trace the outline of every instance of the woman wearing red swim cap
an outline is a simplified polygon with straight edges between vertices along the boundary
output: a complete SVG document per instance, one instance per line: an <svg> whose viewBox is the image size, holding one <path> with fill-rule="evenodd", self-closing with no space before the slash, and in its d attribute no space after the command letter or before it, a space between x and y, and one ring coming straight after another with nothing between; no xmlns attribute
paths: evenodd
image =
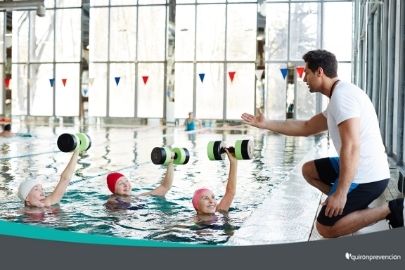
<svg viewBox="0 0 405 270"><path fill-rule="evenodd" d="M233 153L230 153L226 148L225 150L227 155L230 163L229 175L226 188L225 193L222 199L217 203L214 193L210 190L206 188L201 188L195 191L192 199L192 203L198 215L198 218L203 220L210 219L216 212L220 212L224 213L228 212L230 206L234 198L236 192L237 174L237 160Z"/></svg>
<svg viewBox="0 0 405 270"><path fill-rule="evenodd" d="M113 172L107 175L107 186L109 190L113 193L110 197L105 205L110 209L129 209L131 204L131 199L132 187L130 182L126 176L117 172ZM161 196L163 197L170 189L172 185L174 172L174 166L172 162L168 164L167 169L165 176L158 187L153 190L152 191L136 195L136 197L147 195Z"/></svg>

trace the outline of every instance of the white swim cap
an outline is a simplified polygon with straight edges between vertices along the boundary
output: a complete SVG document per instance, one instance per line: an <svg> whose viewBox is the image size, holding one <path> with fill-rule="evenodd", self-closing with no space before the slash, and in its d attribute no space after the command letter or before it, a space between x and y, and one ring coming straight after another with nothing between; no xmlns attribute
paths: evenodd
<svg viewBox="0 0 405 270"><path fill-rule="evenodd" d="M33 187L41 183L39 180L35 179L29 179L20 183L18 190L18 197L24 202Z"/></svg>

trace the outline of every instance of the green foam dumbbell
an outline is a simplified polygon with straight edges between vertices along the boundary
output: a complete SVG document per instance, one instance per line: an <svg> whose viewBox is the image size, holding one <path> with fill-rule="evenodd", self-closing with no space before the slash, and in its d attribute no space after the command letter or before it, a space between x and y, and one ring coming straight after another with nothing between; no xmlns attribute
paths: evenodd
<svg viewBox="0 0 405 270"><path fill-rule="evenodd" d="M237 140L235 143L235 147L226 147L223 141L210 141L207 146L207 154L209 159L212 160L224 160L225 158L225 149L228 149L231 153L235 153L235 155L236 159L241 160L246 160L251 159L253 158L254 142L251 140Z"/></svg>
<svg viewBox="0 0 405 270"><path fill-rule="evenodd" d="M151 153L151 159L154 164L158 164L167 165L171 162L172 162L177 165L180 165L187 164L189 160L190 156L189 151L185 148L174 148L172 149L168 147L154 147Z"/></svg>
<svg viewBox="0 0 405 270"><path fill-rule="evenodd" d="M88 150L91 146L91 141L90 137L86 134L84 133L80 133L74 134L64 133L59 136L57 142L58 148L63 152L71 152L77 149L78 149L82 152Z"/></svg>

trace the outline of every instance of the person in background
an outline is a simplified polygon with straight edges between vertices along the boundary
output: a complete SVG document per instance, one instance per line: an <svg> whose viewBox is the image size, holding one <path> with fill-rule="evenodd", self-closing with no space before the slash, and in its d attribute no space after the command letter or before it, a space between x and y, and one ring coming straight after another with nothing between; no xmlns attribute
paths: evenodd
<svg viewBox="0 0 405 270"><path fill-rule="evenodd" d="M185 131L191 131L196 129L198 124L198 122L194 117L193 112L189 112L188 117L185 121L184 125L185 127Z"/></svg>
<svg viewBox="0 0 405 270"><path fill-rule="evenodd" d="M3 130L4 131L0 132L0 137L11 137L15 136L15 134L11 132L11 124L7 124L3 126Z"/></svg>

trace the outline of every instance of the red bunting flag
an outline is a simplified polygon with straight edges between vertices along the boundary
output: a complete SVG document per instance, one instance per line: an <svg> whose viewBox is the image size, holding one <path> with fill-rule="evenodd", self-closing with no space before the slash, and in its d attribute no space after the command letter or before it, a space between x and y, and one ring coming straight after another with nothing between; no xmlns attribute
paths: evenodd
<svg viewBox="0 0 405 270"><path fill-rule="evenodd" d="M145 85L146 85L146 84L148 80L148 76L142 76L143 81Z"/></svg>
<svg viewBox="0 0 405 270"><path fill-rule="evenodd" d="M295 68L297 69L296 70L300 78L302 78L303 73L304 71L304 67L300 66Z"/></svg>
<svg viewBox="0 0 405 270"><path fill-rule="evenodd" d="M9 87L11 78L5 78L4 80L6 88L8 89Z"/></svg>
<svg viewBox="0 0 405 270"><path fill-rule="evenodd" d="M228 73L231 81L232 83L236 72L235 71L231 71L229 72Z"/></svg>
<svg viewBox="0 0 405 270"><path fill-rule="evenodd" d="M62 82L65 87L66 85L67 79L62 79Z"/></svg>

